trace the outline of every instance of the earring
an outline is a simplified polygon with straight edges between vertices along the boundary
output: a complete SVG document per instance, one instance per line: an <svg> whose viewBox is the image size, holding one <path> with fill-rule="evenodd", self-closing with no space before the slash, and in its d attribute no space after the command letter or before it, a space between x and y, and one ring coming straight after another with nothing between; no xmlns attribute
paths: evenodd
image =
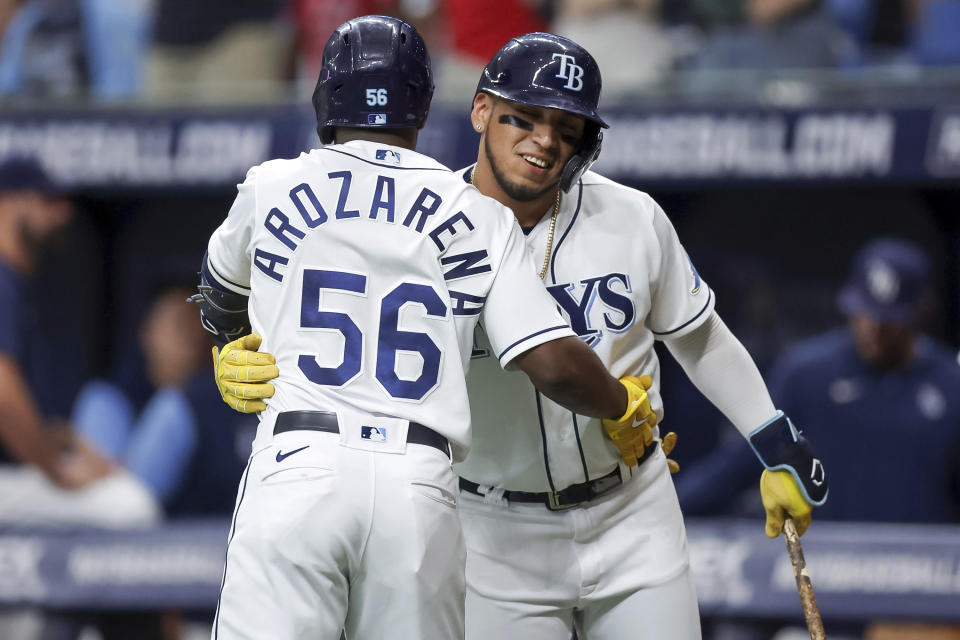
<svg viewBox="0 0 960 640"><path fill-rule="evenodd" d="M481 131L482 127L482 125L481 124L477 124L476 127L477 131Z"/></svg>

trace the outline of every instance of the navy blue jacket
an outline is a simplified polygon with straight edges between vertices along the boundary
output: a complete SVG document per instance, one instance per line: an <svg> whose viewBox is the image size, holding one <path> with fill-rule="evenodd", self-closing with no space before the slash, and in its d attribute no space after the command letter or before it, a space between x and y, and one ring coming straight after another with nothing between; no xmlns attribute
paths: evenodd
<svg viewBox="0 0 960 640"><path fill-rule="evenodd" d="M791 349L773 369L768 379L774 400L814 444L831 478L828 502L814 513L816 518L840 520L946 523L960 521L960 368L955 354L925 336L917 339L915 358L903 368L890 371L875 370L857 355L851 333L845 327L814 338Z"/></svg>
<svg viewBox="0 0 960 640"><path fill-rule="evenodd" d="M879 371L858 357L850 330L841 328L799 343L783 355L766 378L777 409L782 409L811 442L827 469L830 486L827 503L814 511L814 519L919 523L960 522L960 371L955 354L927 337L918 338L914 360L896 371ZM748 486L756 489L762 468L743 438L682 469L676 479L678 496L687 515L712 515L735 512L734 498ZM756 510L760 512L759 499L754 499Z"/></svg>

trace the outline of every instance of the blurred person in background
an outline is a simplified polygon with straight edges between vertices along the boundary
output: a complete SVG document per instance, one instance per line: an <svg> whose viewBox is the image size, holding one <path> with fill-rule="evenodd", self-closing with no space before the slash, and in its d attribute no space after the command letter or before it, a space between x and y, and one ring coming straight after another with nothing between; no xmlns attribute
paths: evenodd
<svg viewBox="0 0 960 640"><path fill-rule="evenodd" d="M147 393L143 394L129 366L117 380L91 380L78 394L71 419L77 431L77 440L110 462L109 474L81 491L64 491L34 474L0 474L0 524L47 526L93 526L113 528L145 527L157 524L165 516L229 516L246 455L239 453L247 448L253 432L235 428L242 422L219 400L207 367L211 344L208 335L198 323L196 309L184 302L193 292L189 286L163 285L154 295L140 325L139 342ZM244 436L249 436L247 442L237 443Z"/></svg>
<svg viewBox="0 0 960 640"><path fill-rule="evenodd" d="M820 455L833 473L830 499L818 515L832 520L932 523L960 522L960 367L954 352L921 332L933 304L930 261L922 249L901 239L882 238L869 242L856 255L850 276L837 301L849 324L796 345L782 356L770 373L771 391L785 411L790 411L820 445ZM866 464L851 465L842 463L855 450Z"/></svg>
<svg viewBox="0 0 960 640"><path fill-rule="evenodd" d="M340 25L357 16L366 15L385 15L396 16L399 2L395 0L291 0L291 8L295 26L296 76L301 96L311 96L322 65L322 54L331 34Z"/></svg>
<svg viewBox="0 0 960 640"><path fill-rule="evenodd" d="M910 6L914 20L909 27L910 57L911 61L926 66L949 66L960 65L960 8L960 3L955 0L914 0Z"/></svg>
<svg viewBox="0 0 960 640"><path fill-rule="evenodd" d="M147 388L147 398L129 379L95 380L87 384L78 395L72 419L80 435L105 456L123 466L146 486L167 517L196 516L225 516L232 512L238 482L244 466L252 430L242 428L245 421L218 401L215 384L209 379L208 361L212 344L207 333L197 322L197 310L184 302L195 290L186 284L168 283L158 288L140 325L139 342Z"/></svg>
<svg viewBox="0 0 960 640"><path fill-rule="evenodd" d="M147 98L163 101L210 101L275 100L284 96L290 76L291 31L284 18L289 0L156 0L152 45L147 58L146 73Z"/></svg>
<svg viewBox="0 0 960 640"><path fill-rule="evenodd" d="M960 40L956 37L960 29L960 4L953 0L824 0L829 14L856 42L862 52L860 63L865 66L894 65L960 65Z"/></svg>
<svg viewBox="0 0 960 640"><path fill-rule="evenodd" d="M551 27L554 33L570 38L591 52L604 72L604 95L615 97L623 93L655 82L671 69L675 56L674 45L664 28L660 15L662 0L559 0L555 3L556 11Z"/></svg>
<svg viewBox="0 0 960 640"><path fill-rule="evenodd" d="M448 46L443 11L445 3L440 0L291 0L291 12L295 23L296 39L296 77L298 85L298 93L302 98L311 96L321 69L322 53L332 32L340 25L357 16L366 15L385 15L402 19L415 27L424 39L430 52L443 52ZM444 55L433 56L433 64L442 63Z"/></svg>
<svg viewBox="0 0 960 640"><path fill-rule="evenodd" d="M435 61L435 72L438 98L463 104L475 89L476 81L487 63L503 44L512 38L529 32L540 32L549 30L549 19L553 4L552 0L447 0L441 4L449 38L446 48L446 55Z"/></svg>
<svg viewBox="0 0 960 640"><path fill-rule="evenodd" d="M733 16L737 23L733 26L721 26L708 37L692 62L693 70L700 72L694 76L694 86L704 88L729 86L730 78L728 74L715 74L718 69L770 71L781 69L835 68L856 62L857 50L853 40L833 22L828 13L823 9L821 0L738 0L738 5L730 5L728 12L713 11L713 15L725 20Z"/></svg>
<svg viewBox="0 0 960 640"><path fill-rule="evenodd" d="M875 63L892 62L904 53L909 45L910 33L921 9L926 0L827 0L826 4L835 21L853 37L864 51L865 62Z"/></svg>
<svg viewBox="0 0 960 640"><path fill-rule="evenodd" d="M4 472L23 470L40 478L44 475L54 484L65 489L77 489L109 473L109 464L81 441L69 427L49 425L35 394L54 377L48 369L56 365L42 357L44 338L39 332L28 297L24 295L29 276L35 271L45 248L68 224L72 216L71 204L59 191L38 162L32 159L15 157L0 162L0 464Z"/></svg>
<svg viewBox="0 0 960 640"><path fill-rule="evenodd" d="M89 81L87 53L79 0L0 0L0 96L24 98L69 99L81 97L87 93Z"/></svg>
<svg viewBox="0 0 960 640"><path fill-rule="evenodd" d="M476 66L478 75L492 56L510 38L526 33L546 30L551 3L546 0L448 0L445 5L453 39L452 47L454 55Z"/></svg>

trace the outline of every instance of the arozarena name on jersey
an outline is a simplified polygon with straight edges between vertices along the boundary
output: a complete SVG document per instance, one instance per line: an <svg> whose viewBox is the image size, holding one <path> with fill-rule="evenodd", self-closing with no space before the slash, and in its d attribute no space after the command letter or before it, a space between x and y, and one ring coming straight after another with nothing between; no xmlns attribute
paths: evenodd
<svg viewBox="0 0 960 640"><path fill-rule="evenodd" d="M349 221L363 218L389 224L399 224L418 233L423 233L428 219L437 213L442 202L442 196L424 187L408 206L399 206L396 200L397 185L393 177L378 174L376 185L370 197L369 207L362 213L360 209L349 209L347 204L352 182L352 173L348 171L337 171L326 174L331 181L340 181L336 204L322 204L313 187L307 183L298 184L289 191L290 202L308 231L301 229L299 219L296 223L278 206L272 207L263 222L265 228L291 251L295 251L308 232L314 230L331 221ZM448 268L444 273L445 281L451 281L491 271L487 251L481 250L452 255L445 255L448 240L459 234L469 234L476 228L463 211L457 211L432 229L428 234L437 249L441 265ZM284 277L283 269L290 258L256 247L253 259L255 267L277 282L282 282ZM472 296L451 291L455 315L473 315L479 313L483 300ZM334 193L329 189L323 189L320 193ZM327 213L328 209L333 211L332 217Z"/></svg>

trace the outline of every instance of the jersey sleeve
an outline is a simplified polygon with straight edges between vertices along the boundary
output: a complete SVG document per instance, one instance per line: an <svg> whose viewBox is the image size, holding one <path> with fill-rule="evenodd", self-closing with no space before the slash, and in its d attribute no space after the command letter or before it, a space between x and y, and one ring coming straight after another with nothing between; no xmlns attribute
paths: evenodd
<svg viewBox="0 0 960 640"><path fill-rule="evenodd" d="M214 284L234 293L249 296L250 290L251 252L250 248L256 209L256 167L250 169L244 182L238 186L238 194L232 205L226 218L214 232L208 244L207 261L208 275L214 280Z"/></svg>
<svg viewBox="0 0 960 640"><path fill-rule="evenodd" d="M715 303L713 292L700 276L681 243L672 224L659 205L654 205L653 226L659 248L659 265L653 265L652 273L658 274L652 287L651 310L647 318L647 326L658 339L679 337L700 326L710 315Z"/></svg>
<svg viewBox="0 0 960 640"><path fill-rule="evenodd" d="M492 348L502 367L507 368L515 357L544 342L575 334L561 317L553 300L537 276L535 266L527 253L520 228L514 222L507 240L502 260L487 297L483 313L484 327Z"/></svg>

